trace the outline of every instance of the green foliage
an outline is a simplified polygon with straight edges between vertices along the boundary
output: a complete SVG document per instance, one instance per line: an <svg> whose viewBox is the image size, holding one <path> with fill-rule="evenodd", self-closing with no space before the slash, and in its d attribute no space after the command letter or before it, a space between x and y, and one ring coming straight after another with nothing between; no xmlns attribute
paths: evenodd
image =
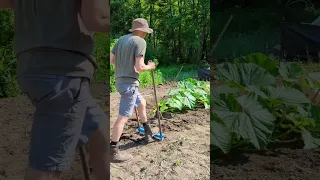
<svg viewBox="0 0 320 180"><path fill-rule="evenodd" d="M198 81L194 79L190 78L185 80L178 82L178 89L171 90L168 94L169 98L168 98L164 100L161 100L157 103L159 103L160 113L167 112L182 112L186 110L189 110L197 108L203 108L209 109L210 107L210 85L208 82ZM156 107L154 107L154 113L157 111Z"/></svg>
<svg viewBox="0 0 320 180"><path fill-rule="evenodd" d="M187 1L175 0L166 1L158 0L142 0L138 1L134 0L113 0L111 3L111 38L117 38L125 33L126 35L131 27L132 20L139 17L147 19L151 28L154 30L154 33L146 37L147 45L146 59L158 59L162 65L170 65L184 63L195 63L198 59L203 60L207 60L210 47L210 30L209 21L210 9L209 11L210 3L206 0ZM201 54L197 53L200 48Z"/></svg>
<svg viewBox="0 0 320 180"><path fill-rule="evenodd" d="M109 59L110 53L108 48L110 43L109 37L104 34L96 34L95 37L95 43L94 56L96 59L99 66L99 68L97 72L95 73L94 80L95 83L108 83L110 75L110 71L109 64L110 64Z"/></svg>
<svg viewBox="0 0 320 180"><path fill-rule="evenodd" d="M14 49L14 45L12 44L8 44L10 45L0 47L0 97L11 97L16 96L16 95L21 93L19 86L17 82L17 78L16 71L17 65L15 57Z"/></svg>
<svg viewBox="0 0 320 180"><path fill-rule="evenodd" d="M284 9L280 6L267 1L270 6L261 6L262 1L255 1L258 2L256 7L241 7L233 5L226 8L215 9L215 12L210 21L212 32L212 39L217 39L225 24L230 16L233 15L233 18L227 30L216 49L215 53L216 59L232 59L252 53L259 52L268 53L275 45L280 44L280 37L282 22L285 20L295 23L305 22L310 23L320 16L320 9L305 9L304 3L300 3L298 7L297 6Z"/></svg>
<svg viewBox="0 0 320 180"><path fill-rule="evenodd" d="M215 77L222 85L212 90L212 102L213 106L211 120L211 132L212 144L215 148L227 153L233 148L241 146L253 147L260 150L265 148L272 143L279 143L296 139L301 139L304 143L306 148L315 148L320 146L320 140L319 136L320 130L320 104L314 100L319 96L320 86L320 72L307 73L300 66L294 63L277 63L272 59L260 53L256 53L234 60L232 64L230 62L219 64L215 73ZM310 90L313 94L311 100L309 97Z"/></svg>
<svg viewBox="0 0 320 180"><path fill-rule="evenodd" d="M13 23L14 19L12 12L8 10L1 10L0 13L0 27L1 31L0 38L0 97L10 97L15 96L21 92L17 82L16 67L16 61L13 41L14 41Z"/></svg>

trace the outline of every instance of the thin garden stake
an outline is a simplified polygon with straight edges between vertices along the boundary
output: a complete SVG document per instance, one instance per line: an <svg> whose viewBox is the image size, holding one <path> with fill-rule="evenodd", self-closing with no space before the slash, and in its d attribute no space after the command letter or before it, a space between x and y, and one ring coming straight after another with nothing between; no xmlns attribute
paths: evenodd
<svg viewBox="0 0 320 180"><path fill-rule="evenodd" d="M181 66L180 70L179 71L174 79L173 83L174 82L176 82L180 73L181 73L181 69L182 70L184 66ZM168 92L169 93L172 89L172 88L171 86Z"/></svg>
<svg viewBox="0 0 320 180"><path fill-rule="evenodd" d="M83 171L85 179L86 180L91 180L90 175L89 165L88 164L85 151L84 146L82 146L79 148L79 152L82 164Z"/></svg>
<svg viewBox="0 0 320 180"><path fill-rule="evenodd" d="M230 23L233 17L233 15L231 15L224 27L222 31L218 37L218 38L214 44L212 49L211 50L210 54L213 58L213 55L214 51L219 43L219 42L224 34Z"/></svg>
<svg viewBox="0 0 320 180"><path fill-rule="evenodd" d="M211 62L210 65L210 79L212 79L211 84L210 84L213 88L213 86L212 82L213 84L214 74L214 52L219 43L219 42L226 31L230 23L233 18L233 16L232 14L229 18L222 31L218 37L218 38L213 45L213 46L210 53ZM213 97L214 96L211 96L211 100Z"/></svg>

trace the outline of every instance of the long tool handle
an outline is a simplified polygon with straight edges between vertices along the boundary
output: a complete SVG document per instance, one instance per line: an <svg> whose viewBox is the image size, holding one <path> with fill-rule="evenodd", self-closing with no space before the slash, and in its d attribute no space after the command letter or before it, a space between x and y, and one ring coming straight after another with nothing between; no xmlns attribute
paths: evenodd
<svg viewBox="0 0 320 180"><path fill-rule="evenodd" d="M85 178L85 180L91 180L90 176L90 172L88 163L86 157L85 150L83 146L82 145L79 149L80 159L81 157L82 166Z"/></svg>
<svg viewBox="0 0 320 180"><path fill-rule="evenodd" d="M157 113L159 128L160 134L162 134L161 126L160 117L160 109L158 103L156 89L155 79L154 74L154 70L151 70L153 84L154 94L156 105L157 109Z"/></svg>
<svg viewBox="0 0 320 180"><path fill-rule="evenodd" d="M136 106L134 109L135 109L135 112L138 123L138 126L140 126L140 122L137 110Z"/></svg>

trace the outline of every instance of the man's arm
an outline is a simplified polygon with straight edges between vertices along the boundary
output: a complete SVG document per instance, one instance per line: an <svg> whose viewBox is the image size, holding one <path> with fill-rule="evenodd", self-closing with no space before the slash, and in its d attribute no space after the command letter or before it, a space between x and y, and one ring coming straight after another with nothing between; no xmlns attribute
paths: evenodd
<svg viewBox="0 0 320 180"><path fill-rule="evenodd" d="M0 0L0 9L14 9L15 5L15 0Z"/></svg>
<svg viewBox="0 0 320 180"><path fill-rule="evenodd" d="M114 66L115 62L115 55L112 53L110 53L110 64L113 64Z"/></svg>
<svg viewBox="0 0 320 180"><path fill-rule="evenodd" d="M135 63L135 69L137 72L141 72L149 70L155 69L155 63L151 62L150 63L149 61L147 66L144 62L144 56L140 56L136 58Z"/></svg>
<svg viewBox="0 0 320 180"><path fill-rule="evenodd" d="M109 32L110 26L110 0L82 0L81 7L81 14L83 22L85 26L89 31L94 32L100 32L105 33Z"/></svg>

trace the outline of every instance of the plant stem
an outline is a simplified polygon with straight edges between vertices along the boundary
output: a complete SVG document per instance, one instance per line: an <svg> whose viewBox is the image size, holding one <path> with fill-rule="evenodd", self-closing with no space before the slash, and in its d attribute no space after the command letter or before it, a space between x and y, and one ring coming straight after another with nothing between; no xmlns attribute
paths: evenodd
<svg viewBox="0 0 320 180"><path fill-rule="evenodd" d="M276 138L274 139L281 139L281 138L286 136L293 132L296 128L297 127L301 124L296 124L293 128L286 132L281 135L280 135Z"/></svg>
<svg viewBox="0 0 320 180"><path fill-rule="evenodd" d="M240 142L237 144L231 147L231 149L235 149L243 145L247 144L247 141L243 141L241 142Z"/></svg>
<svg viewBox="0 0 320 180"><path fill-rule="evenodd" d="M313 103L314 101L318 95L320 91L320 87L317 92L313 98L312 101Z"/></svg>

